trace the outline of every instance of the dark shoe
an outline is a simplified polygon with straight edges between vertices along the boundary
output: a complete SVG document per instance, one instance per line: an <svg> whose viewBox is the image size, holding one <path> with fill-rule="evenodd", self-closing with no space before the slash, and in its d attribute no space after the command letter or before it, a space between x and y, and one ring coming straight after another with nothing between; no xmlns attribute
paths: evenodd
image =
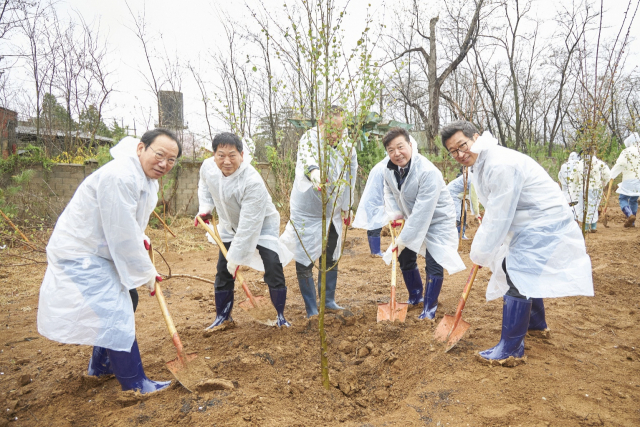
<svg viewBox="0 0 640 427"><path fill-rule="evenodd" d="M278 327L285 326L291 326L289 322L285 318L283 313L284 311L286 299L287 287L275 289L269 288L271 300L277 312L277 319L276 323Z"/></svg>
<svg viewBox="0 0 640 427"><path fill-rule="evenodd" d="M409 294L408 304L415 305L419 304L422 301L423 285L418 267L412 270L402 271L403 276L405 284Z"/></svg>
<svg viewBox="0 0 640 427"><path fill-rule="evenodd" d="M94 346L91 358L89 363L87 375L99 377L101 376L113 374L110 363L106 348Z"/></svg>
<svg viewBox="0 0 640 427"><path fill-rule="evenodd" d="M307 317L310 317L318 314L318 309L316 297L315 284L312 277L303 277L298 274L298 282L305 306Z"/></svg>
<svg viewBox="0 0 640 427"><path fill-rule="evenodd" d="M384 255L381 253L380 246L380 237L378 236L369 236L368 239L370 250L371 255L378 256L382 257Z"/></svg>
<svg viewBox="0 0 640 427"><path fill-rule="evenodd" d="M332 270L326 272L326 287L325 308L329 310L344 310L344 308L338 305L335 301L335 294L337 283L337 278L338 272L337 267ZM321 283L319 275L318 284L318 294L321 295Z"/></svg>
<svg viewBox="0 0 640 427"><path fill-rule="evenodd" d="M486 360L503 360L510 357L521 358L524 356L524 340L529 324L531 311L532 301L530 300L505 295L503 302L503 314L501 338L498 344L492 348L479 353L480 357Z"/></svg>
<svg viewBox="0 0 640 427"><path fill-rule="evenodd" d="M427 275L427 282L424 297L424 301L423 312L419 315L418 319L423 319L434 320L438 304L438 298L442 287L443 281L443 277L431 276Z"/></svg>
<svg viewBox="0 0 640 427"><path fill-rule="evenodd" d="M227 321L233 322L233 319L231 317L231 312L233 307L234 301L234 291L233 290L229 291L219 291L215 292L216 318L212 324L205 329L211 329L218 326Z"/></svg>
<svg viewBox="0 0 640 427"><path fill-rule="evenodd" d="M114 373L120 384L123 391L134 390L139 390L141 394L146 394L162 390L168 387L171 383L171 381L156 382L149 379L145 375L140 356L137 340L135 340L130 352L107 350L108 355Z"/></svg>

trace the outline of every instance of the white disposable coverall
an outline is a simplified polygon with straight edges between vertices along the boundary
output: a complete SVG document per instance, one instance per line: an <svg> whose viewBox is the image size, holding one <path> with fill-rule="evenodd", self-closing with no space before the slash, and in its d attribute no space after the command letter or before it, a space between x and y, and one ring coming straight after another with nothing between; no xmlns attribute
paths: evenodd
<svg viewBox="0 0 640 427"><path fill-rule="evenodd" d="M573 152L569 156L568 160L562 165L558 174L558 179L562 187L563 194L568 204L579 200L579 186L575 174L579 157L577 153Z"/></svg>
<svg viewBox="0 0 640 427"><path fill-rule="evenodd" d="M400 213L405 220L404 227L397 240L399 244L423 256L427 249L436 262L446 269L450 275L466 269L457 251L458 247L458 238L455 221L455 208L450 194L446 187L442 174L430 161L418 153L412 153L410 169L400 190L393 170L386 168L384 175L385 208L389 220L396 219ZM384 258L385 262L390 263L390 246Z"/></svg>
<svg viewBox="0 0 640 427"><path fill-rule="evenodd" d="M512 280L521 294L531 298L548 298L580 295L593 296L591 261L586 252L584 240L559 187L542 167L531 158L519 152L499 146L497 141L489 132L485 132L471 147L471 151L480 154L472 168L474 184L480 201L485 208L485 214L471 246L470 257L475 264L490 267L493 273L487 289L486 298L492 300L503 296L509 288L502 267L502 260L506 257L507 269Z"/></svg>
<svg viewBox="0 0 640 427"><path fill-rule="evenodd" d="M390 157L386 156L382 160L373 167L368 176L365 188L359 201L358 207L352 227L369 230L374 230L387 225L388 219L384 207L384 171L387 167L387 165ZM410 135L410 140L412 147L412 152L418 152L417 141Z"/></svg>
<svg viewBox="0 0 640 427"><path fill-rule="evenodd" d="M312 184L305 174L307 169L311 166L318 166L319 161L318 148L318 133L317 128L311 128L302 137L299 143L294 183L290 200L290 220L279 240L294 253L294 259L301 264L307 266L320 257L322 249L321 243L322 235L322 209L321 194ZM327 223L327 232L332 222L337 233L341 236L343 222L341 216L341 211L348 211L354 199L355 186L357 170L357 155L356 150L351 141L347 139L346 129L341 142L334 148L328 148L329 162L328 179L330 183L336 183L341 179L350 184L340 183L339 187L331 185L327 188L331 198L326 207ZM331 256L336 260L341 252L341 239L338 239L335 252Z"/></svg>
<svg viewBox="0 0 640 427"><path fill-rule="evenodd" d="M592 167L590 175L587 201L588 205L586 220L587 225L598 221L598 209L603 193L603 187L607 185L610 179L611 172L608 166L602 161L595 156L592 156ZM578 204L576 207L576 212L578 216L577 220L583 223L584 215L584 207L586 184L586 177L588 166L586 166L583 158L577 164L574 180L578 183Z"/></svg>
<svg viewBox="0 0 640 427"><path fill-rule="evenodd" d="M84 180L59 218L47 246L48 265L40 292L37 320L39 333L48 338L63 343L93 345L119 351L130 351L135 337L135 322L132 302L128 291L145 284L157 274L143 243L150 214L157 204L158 181L145 175L135 150L139 140L127 137L111 150L114 159L96 171Z"/></svg>
<svg viewBox="0 0 640 427"><path fill-rule="evenodd" d="M358 207L352 227L369 230L373 230L381 228L387 224L387 217L384 210L384 170L389 160L389 156L385 156L385 158L374 166L371 170L367 179L366 185L359 202Z"/></svg>
<svg viewBox="0 0 640 427"><path fill-rule="evenodd" d="M640 196L640 136L636 133L632 133L624 142L627 148L622 151L611 171L610 179L615 179L621 172L623 181L618 185L617 193L629 196Z"/></svg>
<svg viewBox="0 0 640 427"><path fill-rule="evenodd" d="M214 158L209 158L202 163L198 188L199 206L199 214L212 212L216 207L219 219L218 231L223 242L233 242L227 254L227 261L237 265L246 265L260 271L265 271L263 263L256 246L261 246L278 253L281 262L284 267L292 258L292 253L278 241L280 221L280 216L274 205L261 176L248 162L244 161L234 173L225 177L215 162Z"/></svg>

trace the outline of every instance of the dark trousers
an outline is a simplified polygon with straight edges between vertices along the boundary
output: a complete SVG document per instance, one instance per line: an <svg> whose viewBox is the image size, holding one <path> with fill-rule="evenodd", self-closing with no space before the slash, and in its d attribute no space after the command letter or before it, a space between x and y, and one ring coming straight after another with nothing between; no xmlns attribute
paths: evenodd
<svg viewBox="0 0 640 427"><path fill-rule="evenodd" d="M376 228L378 229L368 230L367 231L367 237L380 237L382 228Z"/></svg>
<svg viewBox="0 0 640 427"><path fill-rule="evenodd" d="M510 277L507 271L506 264L506 259L505 257L502 264L502 268L506 275L507 284L509 285L509 289L505 295L523 299L527 298L521 294L515 286Z"/></svg>
<svg viewBox="0 0 640 427"><path fill-rule="evenodd" d="M265 270L264 279L269 288L276 289L285 288L285 279L281 262L277 253L259 245L258 244L257 248L263 262ZM227 271L227 261L220 250L214 287L216 292L221 291L233 291L235 286L235 281L232 275ZM232 242L223 242L228 251Z"/></svg>
<svg viewBox="0 0 640 427"><path fill-rule="evenodd" d="M335 260L333 260L333 253L335 252L337 245L339 236L332 222L329 229L329 232L326 251L330 258L327 261L328 266L329 266L335 263ZM307 266L300 263L296 262L296 271L297 275L302 277L307 278L313 277L313 262ZM337 271L338 267L337 264L332 270Z"/></svg>
<svg viewBox="0 0 640 427"><path fill-rule="evenodd" d="M398 257L401 271L409 271L417 268L417 254L408 248L405 248ZM436 262L430 254L428 250L425 250L425 264L426 262L425 271L428 276L443 277L443 267Z"/></svg>

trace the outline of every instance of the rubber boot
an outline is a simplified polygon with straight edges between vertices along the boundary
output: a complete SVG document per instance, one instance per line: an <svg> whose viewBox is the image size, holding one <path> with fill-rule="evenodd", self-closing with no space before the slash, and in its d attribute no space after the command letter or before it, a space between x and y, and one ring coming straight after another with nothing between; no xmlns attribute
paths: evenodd
<svg viewBox="0 0 640 427"><path fill-rule="evenodd" d="M286 320L283 313L284 311L286 299L287 287L275 289L269 288L271 300L277 312L277 318L276 323L278 327L284 326L291 327L290 323Z"/></svg>
<svg viewBox="0 0 640 427"><path fill-rule="evenodd" d="M624 224L624 227L627 228L634 227L635 223L636 215L634 215L630 207L629 206L625 206L622 210L625 215L627 218Z"/></svg>
<svg viewBox="0 0 640 427"><path fill-rule="evenodd" d="M134 390L139 390L141 394L145 394L159 391L168 387L172 381L163 381L159 382L148 379L145 374L140 356L137 340L135 340L130 352L107 350L113 371L120 384L123 391Z"/></svg>
<svg viewBox="0 0 640 427"><path fill-rule="evenodd" d="M298 274L298 282L305 306L307 317L318 315L318 307L316 299L316 295L315 284L312 277L303 277Z"/></svg>
<svg viewBox="0 0 640 427"><path fill-rule="evenodd" d="M443 277L432 276L428 275L427 278L427 283L425 291L424 298L423 312L419 315L418 319L423 319L434 320L438 304L438 298L442 287L443 281Z"/></svg>
<svg viewBox="0 0 640 427"><path fill-rule="evenodd" d="M544 303L542 298L531 298L532 304L529 324L528 327L528 335L539 338L550 338L550 331L546 324Z"/></svg>
<svg viewBox="0 0 640 427"><path fill-rule="evenodd" d="M384 255L381 253L380 246L380 237L378 236L369 236L368 239L371 255L376 256L382 257Z"/></svg>
<svg viewBox="0 0 640 427"><path fill-rule="evenodd" d="M94 376L99 377L101 376L113 374L106 348L94 346L91 358L89 362L88 370L87 374L90 376Z"/></svg>
<svg viewBox="0 0 640 427"><path fill-rule="evenodd" d="M498 344L492 348L479 353L480 357L486 360L503 360L512 356L515 358L522 358L524 355L524 340L529 324L532 304L532 300L523 299L505 295L503 302L503 314L501 338Z"/></svg>
<svg viewBox="0 0 640 427"><path fill-rule="evenodd" d="M215 292L216 318L212 324L205 329L211 329L218 326L227 321L233 322L233 319L231 317L231 312L233 307L234 301L234 291L233 290L229 291L219 291Z"/></svg>
<svg viewBox="0 0 640 427"><path fill-rule="evenodd" d="M418 268L415 268L411 270L402 271L403 276L405 284L409 294L409 298L407 303L412 305L416 305L420 303L422 299L423 285L419 270Z"/></svg>
<svg viewBox="0 0 640 427"><path fill-rule="evenodd" d="M344 310L344 308L338 305L335 301L335 294L337 283L338 272L337 267L332 270L326 272L326 287L325 308L328 310ZM321 277L319 273L318 284L318 291L319 297L321 294Z"/></svg>

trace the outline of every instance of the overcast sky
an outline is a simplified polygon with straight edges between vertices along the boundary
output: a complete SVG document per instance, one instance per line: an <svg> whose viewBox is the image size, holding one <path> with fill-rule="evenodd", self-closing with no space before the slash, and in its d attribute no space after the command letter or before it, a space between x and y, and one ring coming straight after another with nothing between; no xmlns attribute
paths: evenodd
<svg viewBox="0 0 640 427"><path fill-rule="evenodd" d="M108 125L114 118L133 128L135 118L138 135L144 130L142 106L149 108L154 106L154 98L141 73L148 73L141 45L132 32L133 21L124 0L66 0L55 6L62 17L66 13L72 16L79 12L87 21L100 22L102 35L107 37L112 60L113 80L118 91L111 96L105 115ZM128 4L136 14L145 10L149 33L154 37L154 47L161 50L164 45L169 53L176 52L183 62L196 61L199 56L206 56L209 50L216 50L217 43L224 43L219 23L220 11L226 11L235 19L247 24L252 22L246 3L241 0L212 1L202 0L155 0L151 1L129 0ZM356 40L364 25L364 11L370 3L371 8L380 18L398 6L396 0L385 5L381 1L351 0L347 9L349 16L346 34ZM185 119L192 130L204 134L205 127L202 108L198 90L189 73L185 71L183 84ZM610 9L605 16L605 26L618 29L627 0L607 0L604 6ZM563 2L570 4L571 0L537 0L535 14L543 20L552 18L554 9ZM249 7L257 9L262 2L271 11L281 10L285 0L248 0ZM630 51L632 57L628 67L635 67L639 63L638 41L633 41ZM433 14L437 13L439 5L438 0L425 3ZM636 37L640 35L639 16L632 32Z"/></svg>

